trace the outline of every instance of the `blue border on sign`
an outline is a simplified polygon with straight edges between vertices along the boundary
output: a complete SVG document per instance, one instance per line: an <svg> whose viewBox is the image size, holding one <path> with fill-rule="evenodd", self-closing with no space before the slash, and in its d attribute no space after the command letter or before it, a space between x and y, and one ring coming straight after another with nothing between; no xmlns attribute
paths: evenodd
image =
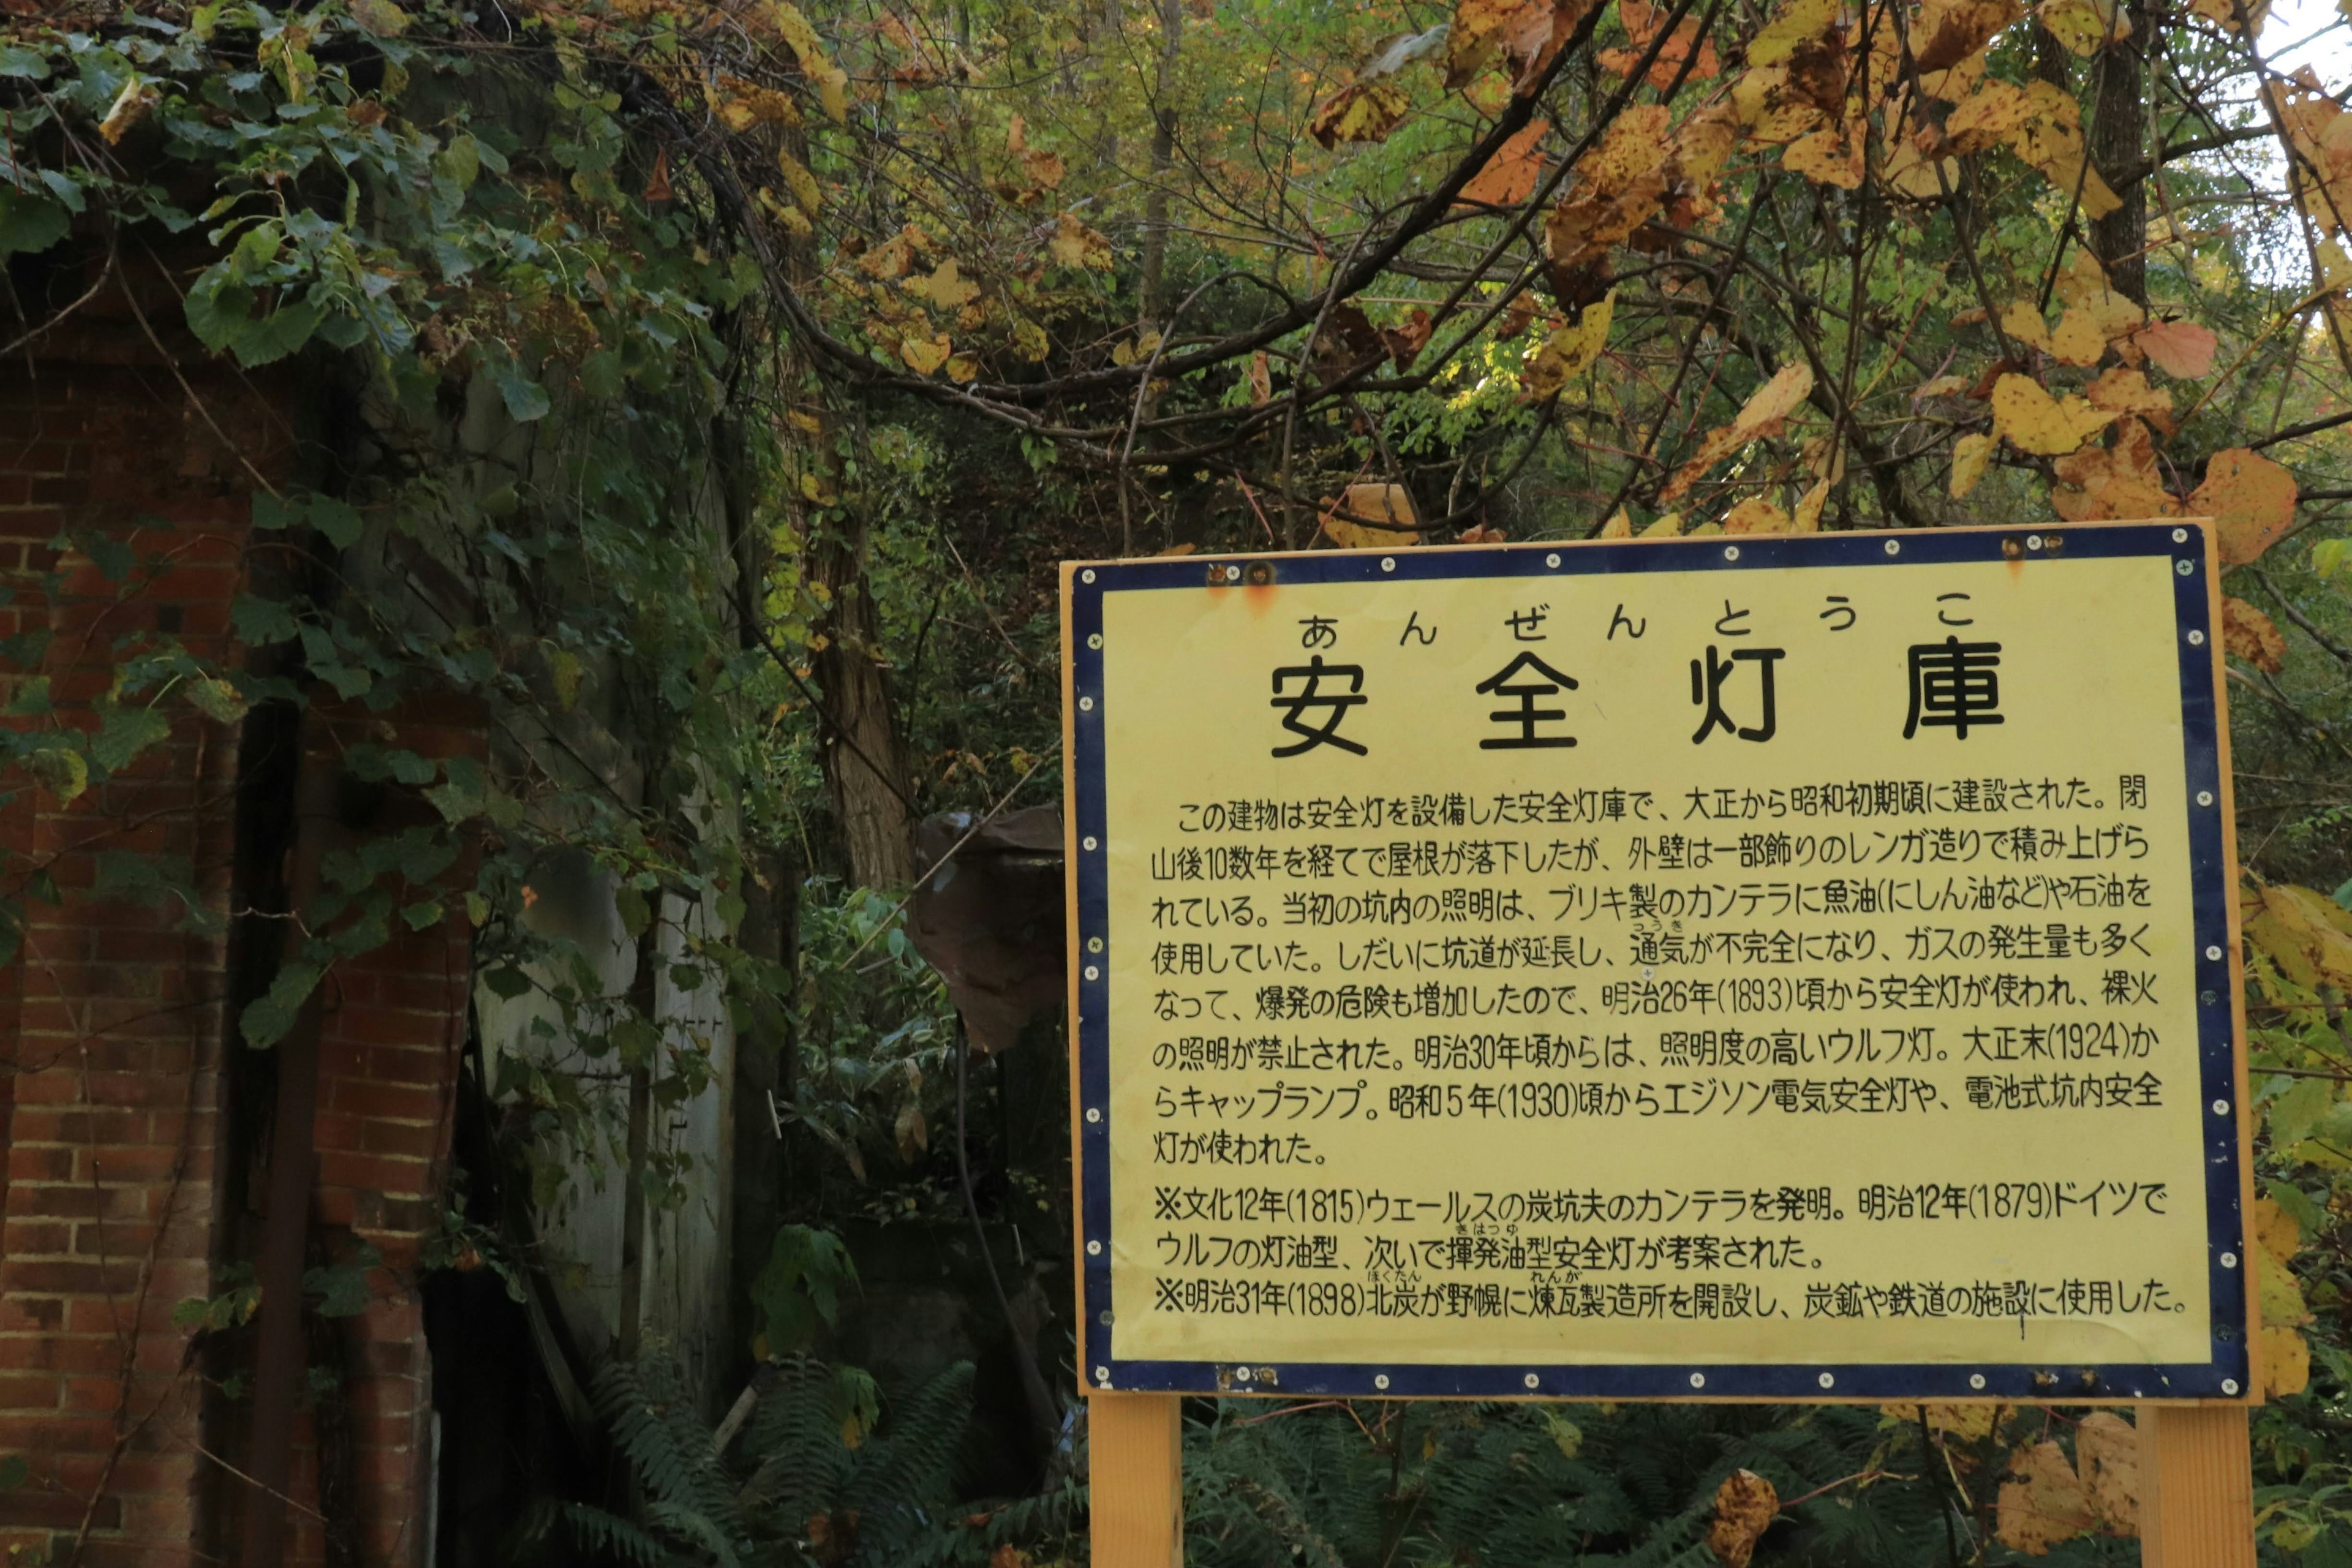
<svg viewBox="0 0 2352 1568"><path fill-rule="evenodd" d="M1076 990L1080 1158L1082 1382L1092 1387L1151 1393L1607 1399L1658 1398L2100 1401L2246 1398L2249 1378L2241 1162L2229 923L2230 882L2203 524L2162 524L1979 529L1505 546L1152 559L1085 565L1068 577L1074 733L1072 851L1076 855L1080 973ZM1583 1365L1297 1363L1264 1369L1201 1362L1117 1360L1111 1352L1108 977L1097 956L1108 936L1107 808L1101 720L1103 601L1108 593L1202 588L1222 568L1238 586L1271 567L1284 584L1613 574L2051 559L2158 556L2173 563L2199 984L2200 1056L2206 1134L2211 1359L2203 1363L2046 1366L2022 1363L1671 1363Z"/></svg>

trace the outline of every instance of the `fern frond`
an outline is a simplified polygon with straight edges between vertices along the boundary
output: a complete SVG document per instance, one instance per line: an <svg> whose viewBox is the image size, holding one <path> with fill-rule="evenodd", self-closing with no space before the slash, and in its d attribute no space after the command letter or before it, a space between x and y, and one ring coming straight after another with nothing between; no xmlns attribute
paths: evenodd
<svg viewBox="0 0 2352 1568"><path fill-rule="evenodd" d="M615 1560L643 1568L670 1568L679 1561L671 1548L654 1535L622 1518L589 1505L568 1502L542 1502L535 1506L532 1519L522 1528L521 1540L537 1545L560 1531L569 1542L575 1562L582 1556Z"/></svg>

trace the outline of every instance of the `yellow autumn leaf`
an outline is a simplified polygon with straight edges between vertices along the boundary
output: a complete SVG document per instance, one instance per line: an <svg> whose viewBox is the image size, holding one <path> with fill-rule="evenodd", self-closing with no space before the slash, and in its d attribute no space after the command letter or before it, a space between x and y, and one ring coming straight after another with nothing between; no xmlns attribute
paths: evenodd
<svg viewBox="0 0 2352 1568"><path fill-rule="evenodd" d="M1521 374L1522 392L1529 398L1550 397L1593 363L1604 348L1613 315L1614 289L1601 300L1586 308L1579 323L1555 330L1527 357Z"/></svg>
<svg viewBox="0 0 2352 1568"><path fill-rule="evenodd" d="M806 216L813 218L819 214L821 204L820 189L813 174L788 152L779 151L777 154L778 167L796 204Z"/></svg>
<svg viewBox="0 0 2352 1568"><path fill-rule="evenodd" d="M1881 1405L1879 1408L1884 1416L1908 1425L1918 1423L1923 1414L1932 1432L1967 1443L1980 1442L1992 1435L2012 1413L2012 1407L1995 1404L1934 1404L1903 1403Z"/></svg>
<svg viewBox="0 0 2352 1568"><path fill-rule="evenodd" d="M2095 1526L2099 1516L2076 1470L2055 1441L2045 1440L2018 1448L2011 1456L1997 1496L1996 1534L2001 1544L2029 1555L2044 1555L2053 1546L2085 1533Z"/></svg>
<svg viewBox="0 0 2352 1568"><path fill-rule="evenodd" d="M1384 140L1402 120L1411 103L1403 90L1386 81L1351 84L1321 106L1307 122L1307 130L1327 150L1341 142L1377 142Z"/></svg>
<svg viewBox="0 0 2352 1568"><path fill-rule="evenodd" d="M1633 537L1633 531L1629 513L1621 507L1606 522L1597 537L1603 539L1622 539Z"/></svg>
<svg viewBox="0 0 2352 1568"><path fill-rule="evenodd" d="M1972 433L1959 437L1954 444L1948 492L1955 500L1966 498L1979 482L1998 441L1996 434Z"/></svg>
<svg viewBox="0 0 2352 1568"><path fill-rule="evenodd" d="M2038 79L2024 87L1990 79L1956 107L1946 121L1947 151L1957 155L2005 144L2068 197L2075 194L2079 180L2081 210L2091 218L2102 217L2120 207L2120 201L2095 171L2084 166L2079 104L2062 89Z"/></svg>
<svg viewBox="0 0 2352 1568"><path fill-rule="evenodd" d="M806 76L816 85L826 113L836 121L845 121L845 72L834 64L821 45L811 23L791 0L767 0L766 12L770 23L793 52Z"/></svg>
<svg viewBox="0 0 2352 1568"><path fill-rule="evenodd" d="M1820 521L1834 480L1825 477L1816 481L1800 499L1792 515L1790 531L1794 533L1814 533L1820 531Z"/></svg>
<svg viewBox="0 0 2352 1568"><path fill-rule="evenodd" d="M110 144L119 144L131 130L143 121L161 101L160 90L152 83L139 77L134 73L128 78L111 103L99 128L101 137Z"/></svg>
<svg viewBox="0 0 2352 1568"><path fill-rule="evenodd" d="M2301 1225L2275 1200L2264 1195L2256 1198L2251 1218L2250 1236L2255 1244L2283 1263L2290 1263L2303 1244Z"/></svg>
<svg viewBox="0 0 2352 1568"><path fill-rule="evenodd" d="M1843 127L1821 129L1803 135L1789 146L1782 157L1783 167L1812 183L1849 190L1858 189L1864 179L1866 126L1858 122Z"/></svg>
<svg viewBox="0 0 2352 1568"><path fill-rule="evenodd" d="M926 342L911 337L902 340L899 348L900 358L919 374L927 375L935 373L948 361L952 352L950 341L946 335L938 335Z"/></svg>
<svg viewBox="0 0 2352 1568"><path fill-rule="evenodd" d="M1328 508L1320 517L1321 531L1342 549L1374 549L1420 545L1423 535L1407 528L1381 528L1339 515L1343 511L1373 523L1414 524L1418 519L1410 492L1404 486L1366 481L1347 487L1337 505Z"/></svg>
<svg viewBox="0 0 2352 1568"><path fill-rule="evenodd" d="M2240 30L2238 6L2230 0L2191 0L2190 10L2215 23L2228 32L2235 33ZM2244 11L2257 34L2261 31L2271 9L2271 0L2244 0ZM2345 0L2337 0L2340 11Z"/></svg>
<svg viewBox="0 0 2352 1568"><path fill-rule="evenodd" d="M2089 366L2096 363L2105 352L2108 340L2095 311L2087 306L2074 306L2064 312L2058 326L2051 334L2048 347L2053 357L2068 365Z"/></svg>
<svg viewBox="0 0 2352 1568"><path fill-rule="evenodd" d="M2069 394L2063 401L2053 399L2039 384L2021 374L2007 374L1998 379L1991 398L1995 430L2021 450L2041 456L2062 456L2075 450L2117 416L2092 406L2085 398Z"/></svg>
<svg viewBox="0 0 2352 1568"><path fill-rule="evenodd" d="M1784 534L1792 531L1790 515L1769 500L1757 496L1742 501L1734 507L1722 520L1722 531L1727 534Z"/></svg>
<svg viewBox="0 0 2352 1568"><path fill-rule="evenodd" d="M1640 537L1648 538L1664 538L1678 536L1682 531L1683 516L1678 510L1663 514L1642 531Z"/></svg>
<svg viewBox="0 0 2352 1568"><path fill-rule="evenodd" d="M1109 241L1069 212L1059 215L1055 233L1048 241L1048 250L1057 264L1071 269L1085 268L1106 271L1113 270L1114 258Z"/></svg>
<svg viewBox="0 0 2352 1568"><path fill-rule="evenodd" d="M2039 308L2031 302L2021 300L2005 307L2000 319L2001 331L2009 339L2044 352L2051 349L2051 337L2044 319Z"/></svg>
<svg viewBox="0 0 2352 1568"><path fill-rule="evenodd" d="M1824 36L1838 22L1842 0L1788 0L1748 44L1746 59L1749 67L1772 65L1785 60L1803 46Z"/></svg>
<svg viewBox="0 0 2352 1568"><path fill-rule="evenodd" d="M2297 496L2296 481L2286 468L2247 448L2229 448L2214 453L2208 462L2205 481L2187 499L2189 513L2213 518L2222 563L2226 566L2242 565L2258 558L2293 522Z"/></svg>
<svg viewBox="0 0 2352 1568"><path fill-rule="evenodd" d="M2074 1430L2077 1472L2101 1526L2109 1533L2128 1539L2138 1535L2139 1464L2138 1433L2134 1424L2113 1411L2100 1410L2085 1415Z"/></svg>
<svg viewBox="0 0 2352 1568"><path fill-rule="evenodd" d="M714 87L705 89L713 110L730 130L740 133L762 123L795 127L803 122L796 102L790 96L733 75L720 73Z"/></svg>
<svg viewBox="0 0 2352 1568"><path fill-rule="evenodd" d="M2129 37L2130 25L2118 0L2043 0L2036 8L2036 19L2076 56L2090 57Z"/></svg>
<svg viewBox="0 0 2352 1568"><path fill-rule="evenodd" d="M2315 980L2321 980L2352 994L2352 915L2329 899L2309 889L2273 883L2263 889L2263 913L2273 928L2273 934L2294 946Z"/></svg>
<svg viewBox="0 0 2352 1568"><path fill-rule="evenodd" d="M2297 1328L2264 1326L2260 1331L2258 1356L2264 1398L2276 1399L2303 1392L2308 1386L2310 1371L2310 1348L2302 1331Z"/></svg>
<svg viewBox="0 0 2352 1568"><path fill-rule="evenodd" d="M2263 1324L2266 1327L2294 1328L2313 1321L2313 1316L2304 1300L2299 1282L2287 1264L2265 1249L2256 1248L2252 1259L2257 1270L2257 1293Z"/></svg>
<svg viewBox="0 0 2352 1568"><path fill-rule="evenodd" d="M936 309L958 310L978 298L982 290L979 285L961 277L958 261L951 258L941 261L929 276L907 279L901 286L906 292L929 301Z"/></svg>
<svg viewBox="0 0 2352 1568"><path fill-rule="evenodd" d="M2142 371L2115 367L2103 374L2084 390L2093 405L2118 413L2157 417L2160 422L2173 411L2170 392L2149 385Z"/></svg>

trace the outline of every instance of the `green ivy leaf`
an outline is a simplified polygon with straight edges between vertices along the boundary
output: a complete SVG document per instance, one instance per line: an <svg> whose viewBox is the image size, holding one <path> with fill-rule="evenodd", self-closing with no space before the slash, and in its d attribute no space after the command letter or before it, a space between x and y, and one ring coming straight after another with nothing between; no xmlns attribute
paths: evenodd
<svg viewBox="0 0 2352 1568"><path fill-rule="evenodd" d="M53 202L0 187L0 258L16 252L39 252L67 237L71 221L63 207Z"/></svg>
<svg viewBox="0 0 2352 1568"><path fill-rule="evenodd" d="M444 762L447 783L423 791L426 799L451 824L462 823L483 811L487 782L481 764L474 758L454 755Z"/></svg>
<svg viewBox="0 0 2352 1568"><path fill-rule="evenodd" d="M480 979L496 995L503 999L511 1000L520 996L530 989L531 984L530 977L519 965L506 964L482 971Z"/></svg>
<svg viewBox="0 0 2352 1568"><path fill-rule="evenodd" d="M45 79L50 73L50 68L45 56L37 51L8 44L0 44L0 77L36 80Z"/></svg>
<svg viewBox="0 0 2352 1568"><path fill-rule="evenodd" d="M283 603L239 594L232 604L232 623L238 638L249 646L257 647L278 643L295 637L300 629L289 606Z"/></svg>
<svg viewBox="0 0 2352 1568"><path fill-rule="evenodd" d="M121 850L100 850L96 858L94 891L101 898L115 898L144 907L155 907L175 899L193 909L195 900L190 864L184 857Z"/></svg>
<svg viewBox="0 0 2352 1568"><path fill-rule="evenodd" d="M529 423L545 417L552 407L547 390L512 362L506 362L493 368L492 374L510 417L519 423Z"/></svg>
<svg viewBox="0 0 2352 1568"><path fill-rule="evenodd" d="M2326 1079L2301 1079L2271 1104L2267 1122L2273 1147L2284 1151L2307 1138L2334 1102L2335 1083Z"/></svg>
<svg viewBox="0 0 2352 1568"><path fill-rule="evenodd" d="M441 922L445 913L443 905L436 900L424 900L404 906L400 912L403 919L412 931L422 931Z"/></svg>
<svg viewBox="0 0 2352 1568"><path fill-rule="evenodd" d="M226 349L249 322L253 298L251 289L209 271L187 294L184 310L188 327L207 348L216 351Z"/></svg>
<svg viewBox="0 0 2352 1568"><path fill-rule="evenodd" d="M248 710L248 703L234 684L226 679L215 677L194 679L187 682L180 689L189 702L208 717L220 723L233 723L241 720Z"/></svg>
<svg viewBox="0 0 2352 1568"><path fill-rule="evenodd" d="M266 994L247 1005L240 1017L240 1029L247 1044L256 1048L268 1048L279 1041L292 1026L300 1007L317 984L324 971L317 964L297 962L282 965Z"/></svg>
<svg viewBox="0 0 2352 1568"><path fill-rule="evenodd" d="M310 518L312 524L336 549L346 548L357 540L362 530L362 518L357 510L343 501L325 497L315 497L310 504Z"/></svg>
<svg viewBox="0 0 2352 1568"><path fill-rule="evenodd" d="M283 307L236 331L229 343L241 367L252 368L279 360L298 350L317 329L324 313L316 306L305 301Z"/></svg>
<svg viewBox="0 0 2352 1568"><path fill-rule="evenodd" d="M650 1062L660 1045L660 1031L654 1024L641 1016L632 1015L615 1022L610 1031L612 1043L625 1064L635 1068Z"/></svg>
<svg viewBox="0 0 2352 1568"><path fill-rule="evenodd" d="M626 934L633 940L642 935L651 923L652 914L649 903L644 893L632 887L624 885L615 890L614 900L616 910Z"/></svg>
<svg viewBox="0 0 2352 1568"><path fill-rule="evenodd" d="M769 1257L751 1289L751 1300L761 1315L765 1354L772 1357L805 1352L814 1344L818 1325L835 1321L842 1288L856 1283L856 1270L848 1250L836 1235L799 1225L786 1225L777 1231Z"/></svg>
<svg viewBox="0 0 2352 1568"><path fill-rule="evenodd" d="M38 784L47 789L61 805L71 802L85 791L88 782L88 764L79 752L69 749L57 748L31 752L25 759L25 767Z"/></svg>
<svg viewBox="0 0 2352 1568"><path fill-rule="evenodd" d="M142 752L169 736L170 721L153 706L100 706L101 725L90 742L90 757L110 773L121 771Z"/></svg>

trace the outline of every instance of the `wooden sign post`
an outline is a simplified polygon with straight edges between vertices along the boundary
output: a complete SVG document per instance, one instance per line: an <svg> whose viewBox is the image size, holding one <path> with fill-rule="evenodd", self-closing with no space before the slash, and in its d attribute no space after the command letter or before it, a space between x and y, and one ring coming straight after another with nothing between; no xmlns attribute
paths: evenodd
<svg viewBox="0 0 2352 1568"><path fill-rule="evenodd" d="M1081 1384L1090 1405L1095 1562L1116 1568L1181 1563L1181 1395L2137 1405L2146 1561L2175 1568L2254 1562L2246 1407L2260 1393L2245 1219L2252 1202L2217 563L2203 522L2148 523L1166 559L1066 566L1063 604Z"/></svg>

